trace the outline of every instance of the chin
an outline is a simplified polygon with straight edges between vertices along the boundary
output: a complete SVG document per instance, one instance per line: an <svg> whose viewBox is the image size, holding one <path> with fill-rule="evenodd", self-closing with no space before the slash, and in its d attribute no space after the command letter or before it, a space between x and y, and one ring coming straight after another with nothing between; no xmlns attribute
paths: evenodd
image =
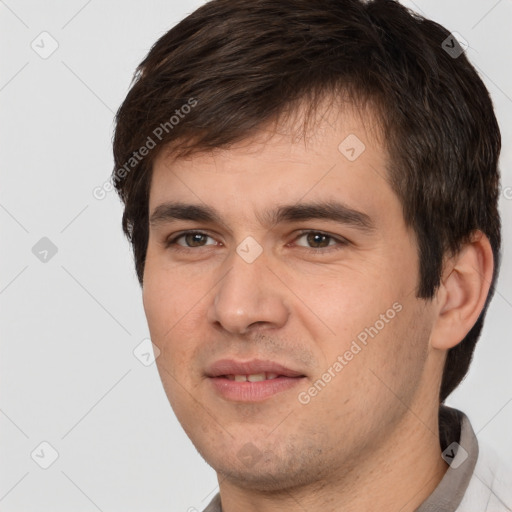
<svg viewBox="0 0 512 512"><path fill-rule="evenodd" d="M211 446L206 450L198 450L203 458L218 474L220 479L225 479L238 487L250 490L269 493L303 487L322 479L321 468L316 467L315 462L310 456L300 456L296 453L288 454L281 451L278 455L271 451L259 452L250 442L237 449L233 446L212 452ZM324 465L325 461L320 460L319 464Z"/></svg>

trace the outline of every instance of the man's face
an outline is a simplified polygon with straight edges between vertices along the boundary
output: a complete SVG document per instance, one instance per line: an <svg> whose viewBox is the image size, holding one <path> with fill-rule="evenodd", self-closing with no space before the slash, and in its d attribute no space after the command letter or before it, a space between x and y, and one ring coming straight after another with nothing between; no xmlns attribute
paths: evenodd
<svg viewBox="0 0 512 512"><path fill-rule="evenodd" d="M156 362L167 396L183 428L206 461L220 473L243 485L267 489L322 479L353 466L390 436L418 403L432 401L440 373L432 370L429 336L434 319L430 305L414 297L419 275L417 250L412 232L405 226L399 201L386 180L387 153L360 117L347 107L336 117L320 121L306 144L287 135L251 139L230 148L176 160L162 154L155 161L149 201L151 224L142 295L152 340L161 352ZM195 216L192 210L168 208L170 202L192 205L215 212L218 220ZM339 205L338 216L318 217L318 211L300 209L301 205L327 205ZM270 219L270 213L287 213Z"/></svg>

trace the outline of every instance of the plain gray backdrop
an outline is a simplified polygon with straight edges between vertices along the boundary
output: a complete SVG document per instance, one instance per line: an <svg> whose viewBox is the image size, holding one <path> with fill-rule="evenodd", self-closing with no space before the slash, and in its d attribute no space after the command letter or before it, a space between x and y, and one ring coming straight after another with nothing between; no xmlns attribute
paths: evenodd
<svg viewBox="0 0 512 512"><path fill-rule="evenodd" d="M121 232L121 204L113 191L100 201L93 196L93 189L108 180L113 164L111 153L113 116L127 92L134 70L156 40L203 1L172 1L71 0L65 1L0 0L0 134L1 146L0 221L2 231L0 289L1 338L0 371L0 510L5 512L186 511L202 510L218 489L215 472L202 460L178 423L168 403L154 364L146 366L133 353L148 334L130 249ZM505 459L512 460L512 352L510 320L512 316L512 153L510 145L512 126L512 0L416 0L403 3L461 35L468 43L467 55L479 71L492 96L503 135L501 212L503 224L503 263L499 283L469 375L448 402L468 413L480 440L491 444Z"/></svg>

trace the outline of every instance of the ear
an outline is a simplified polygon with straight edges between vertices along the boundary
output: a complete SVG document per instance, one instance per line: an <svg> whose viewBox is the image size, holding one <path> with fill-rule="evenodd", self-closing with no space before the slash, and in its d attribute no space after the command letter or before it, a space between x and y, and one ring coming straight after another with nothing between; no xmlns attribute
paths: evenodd
<svg viewBox="0 0 512 512"><path fill-rule="evenodd" d="M463 246L457 254L445 262L440 286L436 294L437 307L437 319L434 325L431 337L431 347L441 350L448 350L461 342L476 322L485 304L489 291L493 273L494 263L491 245L486 235L478 230L473 233L469 242Z"/></svg>

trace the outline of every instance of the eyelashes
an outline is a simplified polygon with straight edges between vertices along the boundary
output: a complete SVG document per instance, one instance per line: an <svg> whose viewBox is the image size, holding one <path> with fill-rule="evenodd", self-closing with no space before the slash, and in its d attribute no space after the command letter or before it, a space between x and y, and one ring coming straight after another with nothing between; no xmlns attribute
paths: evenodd
<svg viewBox="0 0 512 512"><path fill-rule="evenodd" d="M319 237L323 240L333 241L335 242L334 246L329 243L326 247L306 247L306 249L310 249L316 252L320 250L328 247L332 248L336 247L336 242L340 246L344 246L348 244L348 242L346 239L339 237L320 231L308 230L304 230L295 238L295 242L300 239L304 237L308 238L312 235L315 237ZM304 247L300 245L298 247Z"/></svg>
<svg viewBox="0 0 512 512"><path fill-rule="evenodd" d="M326 253L337 250L349 245L349 241L342 237L333 235L319 230L301 230L293 240L292 244L306 252L313 253ZM200 244L208 239L215 240L214 237L203 231L195 230L188 230L171 237L165 241L165 247L174 251L189 252L202 248L213 247L219 244L183 245L177 242L183 239L186 244L193 244L197 242ZM310 243L314 244L317 243L321 245L320 247L311 247L295 243L302 239L306 239L306 244ZM286 246L290 246L289 242ZM322 245L326 243L327 241L327 245Z"/></svg>
<svg viewBox="0 0 512 512"><path fill-rule="evenodd" d="M187 231L167 240L165 244L167 248L176 246L186 249L193 249L194 247L182 246L176 242L184 237L195 236L201 236L210 238L214 239L209 235L200 231ZM195 246L198 247L206 247L204 246Z"/></svg>

